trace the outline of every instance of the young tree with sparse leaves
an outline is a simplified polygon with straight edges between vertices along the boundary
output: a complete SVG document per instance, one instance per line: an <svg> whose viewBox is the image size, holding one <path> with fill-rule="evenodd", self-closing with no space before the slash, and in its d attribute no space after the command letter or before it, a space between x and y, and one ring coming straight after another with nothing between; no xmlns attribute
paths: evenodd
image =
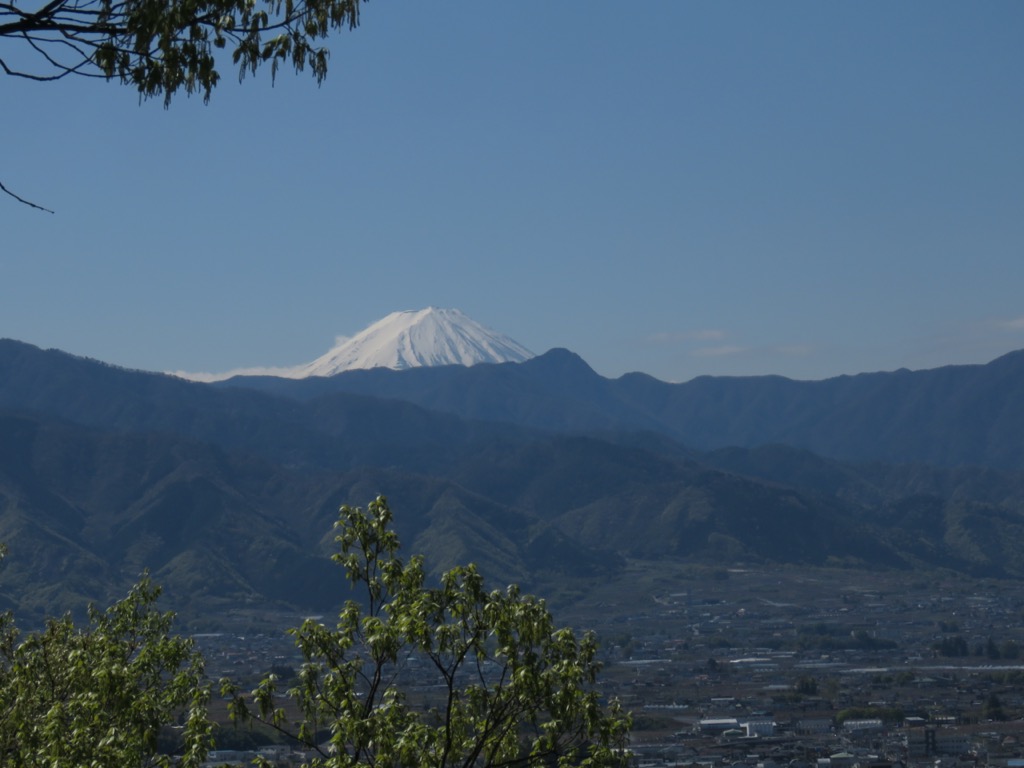
<svg viewBox="0 0 1024 768"><path fill-rule="evenodd" d="M333 556L363 596L362 602L348 601L332 628L311 619L292 632L305 660L296 686L286 692L291 707L285 708L273 674L246 696L225 683L225 692L234 696L233 713L241 721L256 720L291 736L316 756L309 765L329 768L384 765L393 768L480 768L625 765L629 718L614 701L604 702L595 684L599 667L594 636L556 627L543 601L521 594L516 587L489 591L473 565L447 571L435 588L426 585L422 558L398 559L399 543L386 500L380 496L364 510L343 506L337 526L340 551ZM410 698L414 682L417 688L416 699Z"/></svg>

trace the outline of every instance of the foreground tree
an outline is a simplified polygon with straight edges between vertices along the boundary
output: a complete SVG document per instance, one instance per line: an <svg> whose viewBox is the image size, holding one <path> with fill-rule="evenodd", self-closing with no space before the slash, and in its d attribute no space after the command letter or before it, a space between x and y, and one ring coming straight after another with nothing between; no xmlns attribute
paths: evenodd
<svg viewBox="0 0 1024 768"><path fill-rule="evenodd" d="M159 593L145 578L124 599L103 612L91 610L87 628L77 628L69 617L49 621L44 630L21 637L8 613L0 617L0 765L21 768L66 768L170 765L169 757L157 753L160 728L180 722L184 748L179 765L189 768L201 765L210 745L210 725L205 712L210 689L203 681L203 663L190 640L170 635L172 615L155 611L154 603Z"/></svg>
<svg viewBox="0 0 1024 768"><path fill-rule="evenodd" d="M267 65L273 78L282 65L301 71L308 67L319 84L327 74L329 50L320 44L332 31L358 26L360 0L27 0L0 0L0 71L9 76L47 82L73 76L113 79L137 89L141 98L161 97L166 107L181 90L188 94L200 93L206 101L221 78L220 69L229 57L241 78ZM49 209L20 196L0 182L0 191L31 207L52 213Z"/></svg>
<svg viewBox="0 0 1024 768"><path fill-rule="evenodd" d="M20 50L14 47L0 48L0 68L5 74L40 81L57 80L71 75L115 79L136 88L143 98L162 96L166 106L180 89L189 94L201 92L206 100L220 79L219 66L228 55L238 70L240 79L267 64L273 77L282 63L300 71L308 66L319 83L327 75L328 50L318 44L333 30L358 26L360 0L36 0L39 5L27 7L17 0L0 0L0 41L21 42ZM218 49L226 51L218 59Z"/></svg>
<svg viewBox="0 0 1024 768"><path fill-rule="evenodd" d="M277 679L271 675L246 697L226 684L224 691L234 696L233 711L238 719L259 721L298 740L316 756L310 765L327 767L384 766L418 768L531 766L609 766L625 764L629 719L615 702L603 703L595 685L598 668L595 639L589 634L579 637L570 629L556 627L543 601L521 594L516 587L488 592L473 565L447 571L438 587L426 587L422 558L414 557L405 563L397 557L399 543L386 500L378 497L365 511L343 506L337 526L340 551L333 556L362 594L362 602L347 601L333 629L310 619L292 633L305 659L297 685L286 693L299 717L290 717L279 696ZM411 682L417 683L418 699L409 698Z"/></svg>

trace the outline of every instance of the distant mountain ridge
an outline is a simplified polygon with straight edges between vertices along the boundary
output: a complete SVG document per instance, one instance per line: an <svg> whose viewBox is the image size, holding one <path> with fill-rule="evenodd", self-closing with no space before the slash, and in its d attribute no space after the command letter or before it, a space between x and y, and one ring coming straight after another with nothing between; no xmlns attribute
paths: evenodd
<svg viewBox="0 0 1024 768"><path fill-rule="evenodd" d="M344 597L344 579L326 560L338 505L389 495L407 552L423 553L435 573L457 562L475 561L490 578L531 589L628 577L648 559L699 564L770 563L890 569L945 568L976 576L1024 578L1024 472L1007 434L1024 434L1018 416L1024 355L1016 352L986 365L849 377L823 382L793 382L782 378L704 379L676 386L636 374L609 381L568 350L555 350L521 363L347 372L327 379L242 379L213 386L113 366L9 340L0 340L0 539L12 548L0 586L0 606L18 606L39 616L115 595L148 566L178 607L200 622L240 621L271 611L324 611ZM771 437L787 426L802 440L820 439L822 423L841 450L873 449L863 462L841 461ZM939 456L992 456L1011 467L927 466L913 457L925 440ZM708 452L701 439L724 446Z"/></svg>
<svg viewBox="0 0 1024 768"><path fill-rule="evenodd" d="M844 460L930 463L945 467L966 464L1024 470L1024 351L1011 352L985 365L959 365L927 370L868 373L816 381L796 381L777 376L743 377L702 377L680 384L670 384L636 372L611 380L598 375L577 354L557 348L520 364L467 368L349 371L329 378L294 381L262 377L240 377L224 383L304 400L335 392L399 399L469 419L501 421L534 428L563 431L649 430L699 450L785 444Z"/></svg>
<svg viewBox="0 0 1024 768"><path fill-rule="evenodd" d="M454 365L471 366L483 363L521 362L534 356L532 352L511 338L485 327L458 310L429 307L425 309L394 312L372 324L351 338L343 338L329 351L310 363L288 368L250 369L219 374L198 374L175 372L181 378L210 382L223 380L236 375L268 375L292 379L332 376L347 370L383 368L399 370L411 368Z"/></svg>

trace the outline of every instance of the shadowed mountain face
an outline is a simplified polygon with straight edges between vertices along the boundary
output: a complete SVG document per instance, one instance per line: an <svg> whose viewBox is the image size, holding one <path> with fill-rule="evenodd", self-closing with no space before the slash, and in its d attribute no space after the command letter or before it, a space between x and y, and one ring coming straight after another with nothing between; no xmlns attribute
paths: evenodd
<svg viewBox="0 0 1024 768"><path fill-rule="evenodd" d="M1018 438L1024 428L1024 351L1010 353L986 365L954 366L925 371L862 374L811 382L774 377L702 377L683 384L667 384L642 374L629 374L615 380L602 378L568 350L555 350L520 364L433 368L399 371L379 369L347 372L334 377L297 382L255 378L235 378L229 384L307 400L334 391L398 399L472 419L494 420L558 431L645 430L657 432L697 449L787 444L839 459L929 463L944 466L968 464L1024 470L1024 442Z"/></svg>
<svg viewBox="0 0 1024 768"><path fill-rule="evenodd" d="M703 379L675 386L634 374L615 381L600 378L574 354L556 350L526 363L393 371L359 371L317 381L246 380L218 387L117 368L4 340L0 344L0 538L12 549L0 583L0 600L28 613L49 614L119 594L147 567L165 587L169 604L206 626L276 611L317 612L336 607L345 597L344 573L329 561L338 506L388 494L407 552L423 552L433 573L472 560L496 583L515 581L534 588L566 578L610 577L629 561L764 562L882 568L946 567L973 574L1024 577L1023 475L1002 469L1021 448L1006 436L1018 409L1021 356L1012 355L983 366L871 375L811 383L777 379ZM957 455L994 456L988 468L926 466L916 452L933 455L941 465ZM839 446L826 453L872 459L855 465L806 449L817 441ZM732 435L736 444L704 453L683 446L727 445ZM872 454L867 436L874 430L879 441ZM924 431L902 434L894 423Z"/></svg>

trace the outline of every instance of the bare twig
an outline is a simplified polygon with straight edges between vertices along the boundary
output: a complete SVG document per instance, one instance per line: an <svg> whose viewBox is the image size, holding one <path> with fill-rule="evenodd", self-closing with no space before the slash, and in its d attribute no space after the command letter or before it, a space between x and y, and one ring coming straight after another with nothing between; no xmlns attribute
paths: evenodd
<svg viewBox="0 0 1024 768"><path fill-rule="evenodd" d="M44 207L21 197L7 188L1 181L0 184L0 190L15 199L19 202L32 208L53 214L53 210Z"/></svg>

